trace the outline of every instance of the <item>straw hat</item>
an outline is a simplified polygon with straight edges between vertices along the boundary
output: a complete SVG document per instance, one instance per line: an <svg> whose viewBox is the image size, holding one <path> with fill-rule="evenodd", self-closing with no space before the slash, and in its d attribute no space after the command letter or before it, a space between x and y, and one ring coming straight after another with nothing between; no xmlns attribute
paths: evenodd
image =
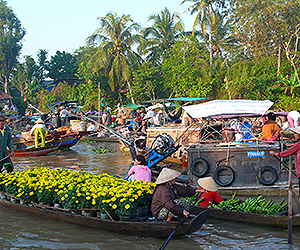
<svg viewBox="0 0 300 250"><path fill-rule="evenodd" d="M6 117L2 114L0 114L0 121L6 121Z"/></svg>
<svg viewBox="0 0 300 250"><path fill-rule="evenodd" d="M291 131L295 133L300 134L300 126L292 128L291 127Z"/></svg>
<svg viewBox="0 0 300 250"><path fill-rule="evenodd" d="M155 183L158 184L160 184L165 183L174 179L178 177L181 173L175 170L174 170L167 168L163 168L158 177Z"/></svg>
<svg viewBox="0 0 300 250"><path fill-rule="evenodd" d="M44 124L44 121L40 118L34 123L39 124Z"/></svg>
<svg viewBox="0 0 300 250"><path fill-rule="evenodd" d="M204 177L206 178L202 178L198 180L198 183L202 188L207 190L210 191L214 192L218 190L218 188L213 178L211 177Z"/></svg>
<svg viewBox="0 0 300 250"><path fill-rule="evenodd" d="M163 113L163 111L161 110L159 110L158 113Z"/></svg>

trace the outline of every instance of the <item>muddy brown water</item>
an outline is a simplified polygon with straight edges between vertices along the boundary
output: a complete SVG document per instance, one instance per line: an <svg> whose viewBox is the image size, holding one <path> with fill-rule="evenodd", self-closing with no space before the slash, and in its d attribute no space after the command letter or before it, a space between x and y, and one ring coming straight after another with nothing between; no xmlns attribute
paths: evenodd
<svg viewBox="0 0 300 250"><path fill-rule="evenodd" d="M163 244L165 239L147 238L120 235L82 227L66 223L60 222L34 217L0 207L0 249L89 249L93 250L98 249L158 249ZM165 249L277 249L300 249L300 230L296 229L293 230L293 246L289 246L287 240L287 229L267 227L218 220L209 218L205 223L200 230L190 235L172 239ZM128 153L121 153L119 149L119 145L115 143L90 143L80 142L68 151L62 152L57 155L51 155L39 157L15 158L12 159L16 170L21 170L30 168L34 166L41 166L57 168L65 168L77 170L85 170L97 174L105 172L114 175L124 176L127 172L132 159ZM92 152L95 147L105 147L110 149L111 153L103 154Z"/></svg>

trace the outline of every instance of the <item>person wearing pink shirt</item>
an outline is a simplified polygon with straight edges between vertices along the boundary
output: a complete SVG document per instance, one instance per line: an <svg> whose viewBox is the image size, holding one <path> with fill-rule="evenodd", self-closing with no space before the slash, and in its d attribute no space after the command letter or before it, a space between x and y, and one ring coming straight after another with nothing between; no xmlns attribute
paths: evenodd
<svg viewBox="0 0 300 250"><path fill-rule="evenodd" d="M148 181L150 184L151 180L151 171L147 165L147 163L143 155L137 155L135 159L134 160L134 166L130 169L128 173L129 179L131 181L136 181L140 180L144 182Z"/></svg>
<svg viewBox="0 0 300 250"><path fill-rule="evenodd" d="M294 155L295 163L295 168L298 180L299 180L299 192L300 190L300 139L300 126L292 128L291 127L291 131L294 132L295 139L298 141L291 147L284 151L276 153L277 152L271 151L270 152L271 155L275 155L281 157L287 157L293 155Z"/></svg>

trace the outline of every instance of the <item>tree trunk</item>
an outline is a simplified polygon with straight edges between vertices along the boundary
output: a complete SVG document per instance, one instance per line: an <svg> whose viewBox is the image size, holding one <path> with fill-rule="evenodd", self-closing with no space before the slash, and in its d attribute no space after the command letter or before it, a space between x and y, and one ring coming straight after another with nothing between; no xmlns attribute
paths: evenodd
<svg viewBox="0 0 300 250"><path fill-rule="evenodd" d="M131 98L132 104L135 104L135 101L132 94L130 82L127 80L126 82L128 86Z"/></svg>
<svg viewBox="0 0 300 250"><path fill-rule="evenodd" d="M281 46L279 43L278 54L278 63L277 74L279 77L280 73L281 59Z"/></svg>
<svg viewBox="0 0 300 250"><path fill-rule="evenodd" d="M208 17L209 21L209 43L210 59L210 75L212 75L213 58L213 54L212 41L212 25L210 13L210 9L209 6L211 5L208 5L208 15L209 19Z"/></svg>

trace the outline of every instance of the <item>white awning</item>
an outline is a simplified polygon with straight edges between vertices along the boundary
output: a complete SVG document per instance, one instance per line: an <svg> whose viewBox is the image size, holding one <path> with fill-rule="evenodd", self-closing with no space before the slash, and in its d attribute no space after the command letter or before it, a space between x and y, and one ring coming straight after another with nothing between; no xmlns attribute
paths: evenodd
<svg viewBox="0 0 300 250"><path fill-rule="evenodd" d="M216 100L200 104L195 105L191 105L183 107L183 108L191 117L195 118L199 118L212 116L219 115L228 115L233 114L237 115L241 114L255 114L264 115L269 108L273 105L273 102L266 100L262 101L250 100L244 100L238 99L240 100Z"/></svg>

